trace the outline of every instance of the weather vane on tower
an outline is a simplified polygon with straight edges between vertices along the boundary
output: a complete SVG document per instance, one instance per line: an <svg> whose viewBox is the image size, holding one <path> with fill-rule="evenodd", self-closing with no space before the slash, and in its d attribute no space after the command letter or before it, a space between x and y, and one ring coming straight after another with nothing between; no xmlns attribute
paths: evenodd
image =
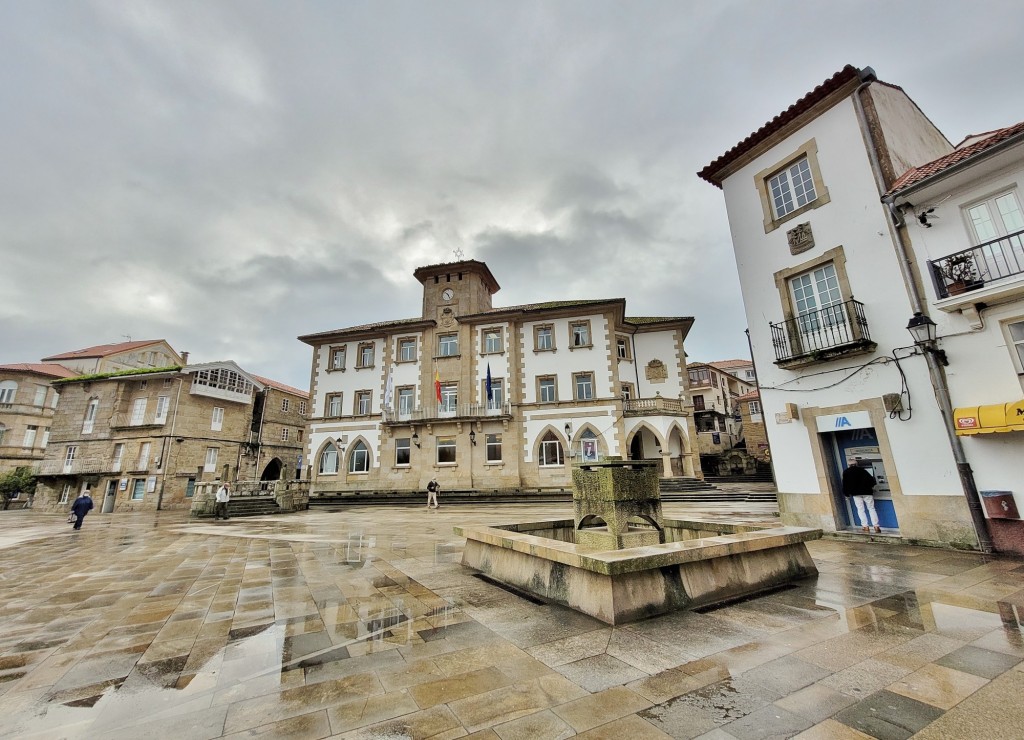
<svg viewBox="0 0 1024 740"><path fill-rule="evenodd" d="M464 259L464 253L461 247L457 247L452 251L457 261L460 261Z"/></svg>

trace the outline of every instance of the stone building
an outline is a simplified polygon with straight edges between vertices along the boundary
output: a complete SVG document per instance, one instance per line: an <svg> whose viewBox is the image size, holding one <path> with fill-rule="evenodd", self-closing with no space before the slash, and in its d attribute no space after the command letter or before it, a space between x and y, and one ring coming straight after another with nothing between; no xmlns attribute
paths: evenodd
<svg viewBox="0 0 1024 740"><path fill-rule="evenodd" d="M52 380L74 376L78 373L61 365L53 363L16 363L0 365L0 474L23 466L37 469L49 441L51 425L59 394L51 386Z"/></svg>
<svg viewBox="0 0 1024 740"><path fill-rule="evenodd" d="M273 480L298 476L308 398L307 393L248 373L229 361L112 374L104 373L74 377L57 382L61 395L51 429L50 442L40 468L37 505L61 510L82 491L89 490L101 513L189 508L196 482L218 479L236 481Z"/></svg>
<svg viewBox="0 0 1024 740"><path fill-rule="evenodd" d="M81 375L115 372L134 368L149 369L183 365L187 360L187 353L180 355L164 340L140 340L94 346L50 356L42 359L42 363L58 363Z"/></svg>
<svg viewBox="0 0 1024 740"><path fill-rule="evenodd" d="M690 317L627 317L625 299L559 301L504 307L491 306L499 285L485 263L469 260L418 268L413 274L423 287L422 312L418 317L321 332L299 337L313 348L311 423L307 450L313 494L365 490L420 490L435 476L444 490L565 488L570 486L572 462L609 457L659 460L662 477L699 475L687 388L683 343L693 321Z"/></svg>
<svg viewBox="0 0 1024 740"><path fill-rule="evenodd" d="M737 399L754 388L754 384L741 379L721 367L719 363L695 363L687 364L687 371L702 469L705 475L727 475L733 472L725 459L726 453L734 448L743 438L743 429Z"/></svg>

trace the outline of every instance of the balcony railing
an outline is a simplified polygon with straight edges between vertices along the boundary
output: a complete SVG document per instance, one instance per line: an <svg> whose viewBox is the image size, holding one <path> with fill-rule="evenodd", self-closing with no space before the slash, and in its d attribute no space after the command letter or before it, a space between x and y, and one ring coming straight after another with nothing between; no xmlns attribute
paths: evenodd
<svg viewBox="0 0 1024 740"><path fill-rule="evenodd" d="M875 345L870 339L869 329L862 302L851 299L824 308L803 313L796 317L779 323L770 323L773 345L777 364L790 366L815 362L861 349L873 349Z"/></svg>
<svg viewBox="0 0 1024 740"><path fill-rule="evenodd" d="M1024 230L928 262L938 298L946 298L983 287L987 282L1024 273Z"/></svg>
<svg viewBox="0 0 1024 740"><path fill-rule="evenodd" d="M657 396L653 398L637 399L627 399L624 403L624 411L626 415L634 416L653 415L665 413L682 414L685 410L682 400Z"/></svg>
<svg viewBox="0 0 1024 740"><path fill-rule="evenodd" d="M511 416L511 403L501 404L471 404L447 405L439 404L404 412L389 410L383 411L383 419L385 423L394 424L401 424L420 423L452 419L472 419L492 417L499 418Z"/></svg>

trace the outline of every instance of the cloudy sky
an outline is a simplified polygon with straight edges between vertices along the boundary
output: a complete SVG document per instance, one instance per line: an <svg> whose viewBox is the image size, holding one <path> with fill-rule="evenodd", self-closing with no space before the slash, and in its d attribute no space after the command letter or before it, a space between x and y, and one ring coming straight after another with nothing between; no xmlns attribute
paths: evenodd
<svg viewBox="0 0 1024 740"><path fill-rule="evenodd" d="M0 363L35 361L47 355L95 344L162 337L197 362L232 358L246 369L301 387L309 386L310 349L295 339L300 334L419 315L420 293L414 267L453 260L455 250L487 263L502 286L495 305L573 298L625 297L630 315L691 315L697 318L686 347L693 360L743 357L745 325L721 192L696 178L695 172L847 63L873 67L881 79L902 86L950 140L1024 120L1019 50L1024 7L1020 1L803 3L793 2L526 1L344 2L0 0Z"/></svg>

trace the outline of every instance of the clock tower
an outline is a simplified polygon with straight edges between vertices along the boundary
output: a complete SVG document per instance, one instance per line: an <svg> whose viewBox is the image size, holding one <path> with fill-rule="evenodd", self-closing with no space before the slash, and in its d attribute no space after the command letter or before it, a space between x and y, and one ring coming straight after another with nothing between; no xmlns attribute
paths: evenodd
<svg viewBox="0 0 1024 740"><path fill-rule="evenodd" d="M435 320L442 325L457 316L478 313L492 308L491 296L501 288L484 262L472 259L417 268L413 275L423 284L423 299L422 318Z"/></svg>

